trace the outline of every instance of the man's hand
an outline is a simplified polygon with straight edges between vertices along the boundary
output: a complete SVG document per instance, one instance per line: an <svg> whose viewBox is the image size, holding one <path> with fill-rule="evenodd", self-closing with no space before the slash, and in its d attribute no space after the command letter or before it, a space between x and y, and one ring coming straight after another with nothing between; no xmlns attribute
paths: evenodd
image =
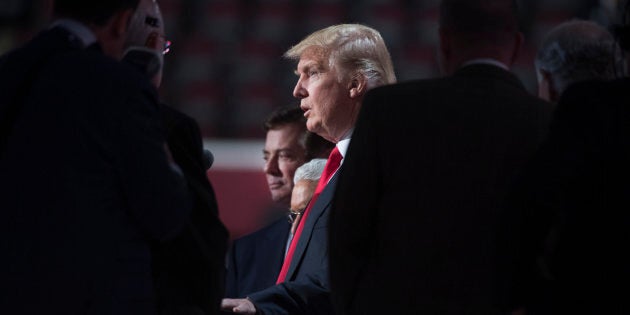
<svg viewBox="0 0 630 315"><path fill-rule="evenodd" d="M248 299L223 299L221 303L221 310L240 314L256 315L256 309L253 303Z"/></svg>

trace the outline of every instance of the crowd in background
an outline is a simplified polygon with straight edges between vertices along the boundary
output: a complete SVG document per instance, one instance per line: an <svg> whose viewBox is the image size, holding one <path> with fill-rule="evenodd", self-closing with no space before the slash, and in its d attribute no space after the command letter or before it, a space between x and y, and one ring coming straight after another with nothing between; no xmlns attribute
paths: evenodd
<svg viewBox="0 0 630 315"><path fill-rule="evenodd" d="M196 120L169 105L167 99L158 93L163 83L180 79L164 70L165 61L173 46L164 26L168 23L157 0L110 0L104 1L54 0L52 24L0 58L0 216L3 259L1 308L13 314L136 314L191 315L228 313L249 314L626 314L630 262L622 250L629 240L630 187L625 180L630 175L628 54L630 47L630 1L615 4L615 24L604 25L584 20L564 19L543 35L530 66L536 78L535 91L530 91L516 74L525 40L516 0L441 0L438 5L435 52L440 75L403 80L396 74L396 39L392 47L377 28L355 23L328 24L295 41L280 55L293 63L293 96L300 104L272 110L264 124L264 172L271 197L278 205L265 228L228 244L228 233L219 218L215 193L207 175L213 155L202 147L202 132ZM42 165L40 152L55 152ZM233 13L214 7L213 13Z"/></svg>
<svg viewBox="0 0 630 315"><path fill-rule="evenodd" d="M293 101L289 92L294 83L293 65L282 58L282 53L306 34L327 26L340 23L361 23L375 28L382 34L395 61L394 67L399 79L404 80L439 76L435 49L438 39L435 31L438 25L438 0L399 0L395 1L373 0L347 1L317 0L160 0L166 23L166 35L172 42L172 53L165 60L165 72L171 79L163 84L160 92L165 101L197 120L204 138L261 139L265 136L259 125L270 111ZM531 93L536 91L536 76L531 66L539 43L550 28L567 19L575 17L592 20L607 28L614 20L614 8L616 1L582 0L519 0L521 28L526 36L523 51L513 69ZM45 24L50 13L50 0L4 0L0 13L0 52L4 52L27 39Z"/></svg>

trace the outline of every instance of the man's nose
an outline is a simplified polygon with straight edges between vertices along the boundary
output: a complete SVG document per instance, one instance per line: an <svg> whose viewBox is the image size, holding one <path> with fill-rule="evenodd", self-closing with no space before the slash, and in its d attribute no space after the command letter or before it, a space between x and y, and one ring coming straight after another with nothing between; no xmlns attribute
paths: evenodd
<svg viewBox="0 0 630 315"><path fill-rule="evenodd" d="M300 99L304 98L308 96L308 94L307 90L303 87L303 83L301 77L296 84L295 88L294 86L293 95L294 97Z"/></svg>
<svg viewBox="0 0 630 315"><path fill-rule="evenodd" d="M277 158L273 157L270 157L265 163L264 167L264 171L267 175L268 174L276 175L280 173L278 163Z"/></svg>

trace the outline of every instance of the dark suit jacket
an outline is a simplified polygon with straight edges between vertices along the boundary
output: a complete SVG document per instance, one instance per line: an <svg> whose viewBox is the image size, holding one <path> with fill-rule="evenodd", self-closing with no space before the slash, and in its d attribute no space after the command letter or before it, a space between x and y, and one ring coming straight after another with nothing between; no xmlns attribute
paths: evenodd
<svg viewBox="0 0 630 315"><path fill-rule="evenodd" d="M258 291L274 286L283 263L286 245L288 238L290 228L290 224L286 217L281 217L266 227L249 235L243 237L234 241L230 252L228 256L228 267L225 296L229 298L241 298Z"/></svg>
<svg viewBox="0 0 630 315"><path fill-rule="evenodd" d="M460 69L452 76L438 79L414 81L374 89L366 95L341 172L331 211L330 241L330 262L331 294L337 312L348 314L498 314L496 295L494 254L496 226L503 197L518 169L534 152L544 133L551 107L528 93L513 74L492 65L471 65Z"/></svg>
<svg viewBox="0 0 630 315"><path fill-rule="evenodd" d="M611 82L584 82L573 85L564 92L555 112L548 137L516 185L508 201L509 218L504 235L508 263L512 263L509 277L516 279L510 288L513 305L527 307L532 314L553 314L568 313L591 314L629 314L630 308L626 298L630 292L627 285L630 281L630 260L623 250L630 241L630 210L630 185L628 181L630 174L630 146L628 141L630 134L630 79L624 79ZM540 277L540 261L544 262L545 277ZM538 292L546 292L549 296L541 296Z"/></svg>
<svg viewBox="0 0 630 315"><path fill-rule="evenodd" d="M158 243L153 245L154 263L154 274L158 299L159 313L164 315L215 314L219 312L220 299L223 297L225 269L224 265L228 234L225 228L219 219L216 198L206 174L201 136L197 123L190 117L166 105L161 105L160 110L167 137L167 143L174 160L181 168L184 174L194 201L190 217L181 233L172 240L162 243Z"/></svg>
<svg viewBox="0 0 630 315"><path fill-rule="evenodd" d="M155 90L146 79L131 68L104 55L96 45L83 50L64 29L56 28L44 32L23 47L5 56L0 63L0 108L3 112L14 104L19 110L11 127L5 150L0 156L0 249L2 253L0 309L9 314L151 314L155 311L149 241L169 239L180 230L190 210L190 203L183 179L170 169L164 149L164 137L159 118ZM25 86L22 97L15 93L15 86Z"/></svg>
<svg viewBox="0 0 630 315"><path fill-rule="evenodd" d="M334 175L317 199L307 218L284 283L270 287L264 290L249 295L260 314L333 314L329 298L328 265L328 244L327 240L328 216L332 197L337 181L337 175Z"/></svg>

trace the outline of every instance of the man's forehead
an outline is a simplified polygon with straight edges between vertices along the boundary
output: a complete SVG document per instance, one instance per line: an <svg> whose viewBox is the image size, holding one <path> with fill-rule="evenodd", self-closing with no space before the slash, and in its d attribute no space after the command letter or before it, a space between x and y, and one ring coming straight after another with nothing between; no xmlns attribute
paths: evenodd
<svg viewBox="0 0 630 315"><path fill-rule="evenodd" d="M314 189L318 182L318 180L314 180L306 179L303 178L294 183L294 189L300 191L308 191Z"/></svg>
<svg viewBox="0 0 630 315"><path fill-rule="evenodd" d="M300 59L298 64L298 68L302 66L307 66L311 64L315 64L319 66L327 66L328 62L327 64L329 54L328 50L322 47L318 46L310 46L304 50L300 56Z"/></svg>
<svg viewBox="0 0 630 315"><path fill-rule="evenodd" d="M267 133L266 146L273 144L278 144L289 147L294 146L302 146L301 139L306 131L302 129L300 125L294 124L286 124L273 129L270 129Z"/></svg>

